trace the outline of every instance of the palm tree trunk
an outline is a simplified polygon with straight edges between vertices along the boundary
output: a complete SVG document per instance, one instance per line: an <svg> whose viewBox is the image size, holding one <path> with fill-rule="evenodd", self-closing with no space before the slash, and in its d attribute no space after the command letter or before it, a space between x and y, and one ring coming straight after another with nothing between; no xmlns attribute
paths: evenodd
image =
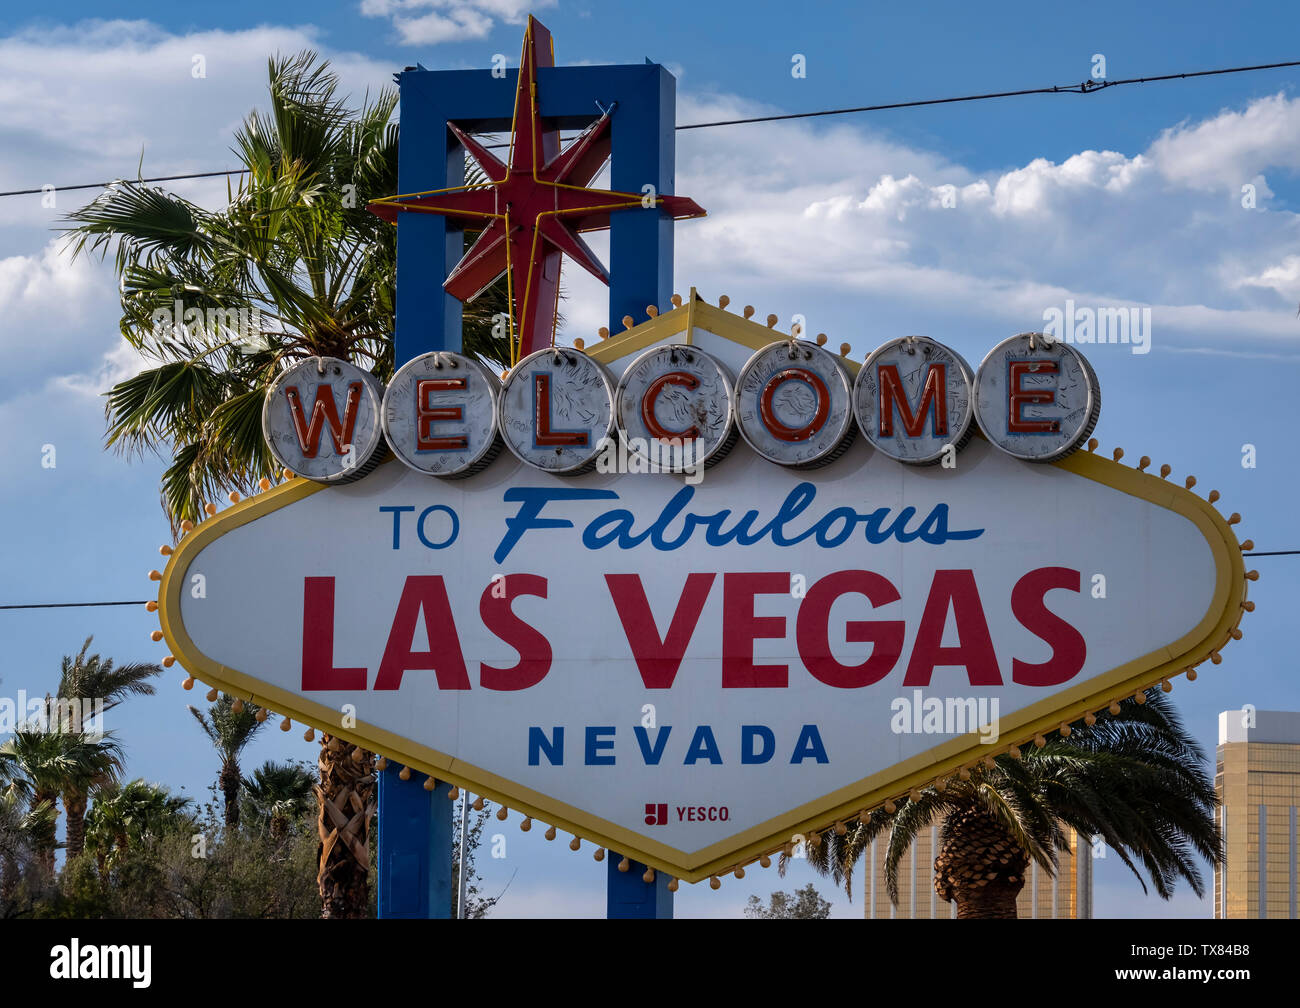
<svg viewBox="0 0 1300 1008"><path fill-rule="evenodd" d="M19 874L18 865L15 857L10 852L6 851L0 854L0 902L8 902L18 881Z"/></svg>
<svg viewBox="0 0 1300 1008"><path fill-rule="evenodd" d="M80 855L84 849L85 831L85 821L87 798L84 792L65 792L63 798L66 820L66 854L69 859Z"/></svg>
<svg viewBox="0 0 1300 1008"><path fill-rule="evenodd" d="M224 798L224 815L225 825L228 831L237 830L240 822L238 799L238 792L240 784L240 773L238 764L232 760L223 764L219 777L218 784Z"/></svg>
<svg viewBox="0 0 1300 1008"><path fill-rule="evenodd" d="M376 808L376 779L373 753L328 735L323 735L318 763L321 783L315 788L318 804L318 830L320 841L318 852L318 883L322 904L322 917L329 919L368 917L370 856L369 851L370 823Z"/></svg>
<svg viewBox="0 0 1300 1008"><path fill-rule="evenodd" d="M958 919L1018 919L1017 902L1023 883L1013 884L1002 882L994 882L983 885L960 886L955 889L956 915Z"/></svg>
<svg viewBox="0 0 1300 1008"><path fill-rule="evenodd" d="M56 829L57 831L58 795L57 791L38 790L34 794L32 805L37 806L45 802L49 803L54 813L50 820L48 827L41 829L34 837L37 850L37 861L47 879L53 879L55 872L55 855L57 844Z"/></svg>
<svg viewBox="0 0 1300 1008"><path fill-rule="evenodd" d="M957 919L1017 919L1017 897L1023 887L1028 861L1027 853L996 819L980 806L969 806L950 813L942 827L940 845L934 868L934 884L937 895L943 900L956 903Z"/></svg>

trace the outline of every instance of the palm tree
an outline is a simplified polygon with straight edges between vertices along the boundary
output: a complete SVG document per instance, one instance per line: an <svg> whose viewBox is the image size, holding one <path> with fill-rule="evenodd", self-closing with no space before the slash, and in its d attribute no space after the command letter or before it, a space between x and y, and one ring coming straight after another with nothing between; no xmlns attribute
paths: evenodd
<svg viewBox="0 0 1300 1008"><path fill-rule="evenodd" d="M290 824L303 817L314 803L314 776L297 763L279 763L268 760L260 767L254 770L252 778L244 778L242 782L248 812L257 817L273 841L280 844L287 838Z"/></svg>
<svg viewBox="0 0 1300 1008"><path fill-rule="evenodd" d="M115 666L112 659L103 660L99 654L86 655L93 638L88 636L76 657L64 656L62 663L58 696L61 701L75 700L82 704L94 701L101 701L103 712L112 709L129 695L154 695L156 689L148 680L161 674L162 670L158 664L137 663ZM89 784L70 778L62 794L67 823L67 856L73 857L81 853L84 843L84 824Z"/></svg>
<svg viewBox="0 0 1300 1008"><path fill-rule="evenodd" d="M135 695L153 696L156 689L148 680L161 674L161 666L151 663L132 663L116 667L112 659L104 660L97 654L87 656L86 652L93 640L93 636L87 638L76 658L65 656L62 661L58 695L66 699L101 700L105 711L112 709L128 696Z"/></svg>
<svg viewBox="0 0 1300 1008"><path fill-rule="evenodd" d="M0 790L0 906L8 904L20 878L23 864L30 861L40 838L53 833L56 813L52 803L31 804L20 787L12 785Z"/></svg>
<svg viewBox="0 0 1300 1008"><path fill-rule="evenodd" d="M319 782L315 789L318 805L317 827L320 840L318 883L322 901L322 916L331 919L363 918L369 914L370 823L377 808L377 783L374 753L349 744L327 733L322 737L318 760Z"/></svg>
<svg viewBox="0 0 1300 1008"><path fill-rule="evenodd" d="M32 807L48 804L55 813L43 821L35 837L41 865L48 876L53 877L57 840L56 836L57 800L66 789L87 789L95 782L115 779L122 767L121 747L108 733L98 740L82 734L46 731L21 730L0 746L0 777L11 781L15 787L30 796Z"/></svg>
<svg viewBox="0 0 1300 1008"><path fill-rule="evenodd" d="M222 762L217 781L218 788L223 795L225 823L227 830L237 830L240 821L238 797L241 779L239 756L266 722L256 719L260 708L250 702L241 703L239 711L235 709L233 697L222 693L205 714L192 706L188 708L217 750Z"/></svg>
<svg viewBox="0 0 1300 1008"><path fill-rule="evenodd" d="M94 801L86 821L87 846L94 852L102 878L116 855L144 841L146 837L161 835L170 829L191 827L192 823L188 810L192 799L172 795L165 787L136 779L122 785L110 784L96 788L93 793Z"/></svg>
<svg viewBox="0 0 1300 1008"><path fill-rule="evenodd" d="M1145 690L1143 704L1127 697L1113 716L1105 712L1090 726L1084 719L1071 724L1068 737L1058 735L1016 757L1004 754L969 768L967 774L899 800L892 814L880 808L841 835L832 829L810 837L806 853L814 868L850 889L852 871L875 838L888 834L884 872L891 901L898 903L898 865L920 831L942 821L934 878L938 897L956 904L958 918L1013 918L1030 858L1051 874L1057 869L1057 852L1068 848L1067 830L1074 829L1081 838L1101 838L1133 872L1146 892L1142 865L1160 897L1169 900L1180 877L1200 896L1205 888L1196 854L1215 863L1223 859L1223 846L1213 818L1218 803L1202 749L1184 729L1170 700L1157 688Z"/></svg>
<svg viewBox="0 0 1300 1008"><path fill-rule="evenodd" d="M121 288L121 334L142 355L161 363L113 386L106 405L109 445L127 453L167 449L174 460L163 476L163 499L169 521L201 520L204 503L234 488L248 493L260 478L274 476L275 464L261 436L260 416L265 393L285 366L308 356L325 355L355 360L385 380L393 371L395 229L366 210L367 200L397 193L397 93L387 88L354 112L336 97L338 77L311 51L269 63L271 112L251 112L235 135L237 155L247 170L221 211L208 211L160 189L123 181L69 216L68 243L74 254L114 251ZM509 361L508 338L492 336L492 317L505 309L505 287L498 285L466 307L465 350L497 362ZM173 316L177 300L204 317L188 323ZM257 332L240 331L242 320L261 320Z"/></svg>
<svg viewBox="0 0 1300 1008"><path fill-rule="evenodd" d="M113 386L107 397L108 444L125 453L164 452L173 459L162 479L163 506L174 532L182 520L200 520L204 503L233 489L248 494L259 479L274 476L274 461L261 436L260 416L265 393L284 367L311 355L331 355L358 361L384 381L392 374L396 230L366 210L367 201L397 193L396 91L385 89L353 111L337 97L338 79L314 52L269 61L270 113L251 112L236 134L236 153L247 171L221 211L209 211L160 189L123 181L70 216L69 241L74 253L114 253L121 290L121 332L130 345L157 364ZM322 736L321 819L333 818L343 787L361 787L363 808L373 805L373 755L339 739L337 748L326 747ZM506 367L511 355L507 335L493 336L493 318L510 309L505 286L499 282L464 309L464 351ZM338 863L368 850L368 844L322 842L319 880L325 905L344 906L350 893L365 895L365 887L337 882L354 871ZM225 322L159 325L180 300L209 320L219 311ZM260 323L252 334L230 326L231 313ZM355 868L368 873L368 857ZM357 755L362 773L353 780Z"/></svg>

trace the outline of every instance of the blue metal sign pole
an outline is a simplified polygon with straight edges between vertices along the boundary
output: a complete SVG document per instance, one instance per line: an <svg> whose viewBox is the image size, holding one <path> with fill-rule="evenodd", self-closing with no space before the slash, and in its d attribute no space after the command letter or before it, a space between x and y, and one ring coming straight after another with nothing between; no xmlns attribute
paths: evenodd
<svg viewBox="0 0 1300 1008"><path fill-rule="evenodd" d="M425 790L418 774L412 774L410 780L402 781L399 776L400 768L390 762L379 778L378 845L378 912L380 917L416 919L445 918L451 915L451 895L452 803L448 798L449 785L442 783L431 792Z"/></svg>
<svg viewBox="0 0 1300 1008"><path fill-rule="evenodd" d="M648 62L640 66L539 67L537 87L542 113L567 131L583 128L613 105L611 189L634 193L674 194L675 80L662 66ZM403 195L463 185L465 156L445 126L449 120L473 132L509 130L518 70L495 78L491 70L435 71L416 69L398 74L401 99L399 190ZM450 915L451 807L445 783L430 794L414 779L402 782L391 767L381 776L379 802L379 909L381 917L445 917ZM396 367L430 350L461 350L461 304L442 290L442 282L464 253L464 234L437 214L400 214L397 226L397 309L394 339ZM610 332L620 332L624 315L645 322L647 306L667 309L672 291L673 221L656 208L610 214ZM646 866L634 864L627 873L616 872L621 856L610 852L607 913L610 918L671 918L672 896L661 876L652 885L641 881Z"/></svg>

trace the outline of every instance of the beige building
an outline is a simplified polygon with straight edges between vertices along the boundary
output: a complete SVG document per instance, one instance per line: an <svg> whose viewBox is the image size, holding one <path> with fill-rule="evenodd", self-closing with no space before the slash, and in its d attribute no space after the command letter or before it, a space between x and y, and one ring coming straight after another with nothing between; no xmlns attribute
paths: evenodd
<svg viewBox="0 0 1300 1008"><path fill-rule="evenodd" d="M899 867L899 904L896 908L889 900L885 883L884 863L887 835L873 842L871 856L865 860L867 864L864 886L865 915L867 919L927 919L956 917L956 904L941 901L933 888L933 864L939 841L939 825L934 825L920 833ZM1021 919L1044 918L1092 918L1092 876L1091 847L1085 843L1080 845L1076 834L1071 831L1069 852L1061 854L1058 872L1054 878L1031 861L1029 876L1019 896L1016 912Z"/></svg>
<svg viewBox="0 0 1300 1008"><path fill-rule="evenodd" d="M1217 813L1219 829L1225 841L1226 865L1215 866L1214 913L1215 918L1297 918L1297 874L1300 856L1297 845L1297 809L1300 805L1300 712L1258 711L1248 708L1220 713L1215 785L1221 804Z"/></svg>

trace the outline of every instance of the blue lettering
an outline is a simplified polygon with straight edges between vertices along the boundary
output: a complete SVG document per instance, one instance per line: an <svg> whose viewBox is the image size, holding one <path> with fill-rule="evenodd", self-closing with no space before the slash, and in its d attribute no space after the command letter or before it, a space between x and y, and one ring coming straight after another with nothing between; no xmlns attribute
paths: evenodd
<svg viewBox="0 0 1300 1008"><path fill-rule="evenodd" d="M445 505L438 504L429 507L422 511L417 520L417 536L423 545L431 549L441 549L450 545L457 538L459 530L459 521L455 511ZM444 541L435 544L426 537L424 528L426 519L435 511L443 511L450 517L452 524L450 533Z"/></svg>
<svg viewBox="0 0 1300 1008"><path fill-rule="evenodd" d="M662 726L658 732L655 746L651 747L647 730L644 726L638 725L634 729L645 764L649 766L656 766L660 763L672 726Z"/></svg>
<svg viewBox="0 0 1300 1008"><path fill-rule="evenodd" d="M791 765L800 763L806 759L813 758L820 764L830 763L816 725L803 725L790 761Z"/></svg>
<svg viewBox="0 0 1300 1008"><path fill-rule="evenodd" d="M400 513L415 510L413 506L379 506L381 512L393 512L393 544L392 548L395 550L400 548L400 540L399 536L400 528Z"/></svg>
<svg viewBox="0 0 1300 1008"><path fill-rule="evenodd" d="M793 538L789 538L785 535L784 526L787 522L799 516L812 502L816 495L816 488L811 482L802 482L793 489L782 504L777 515L764 531L770 531L774 543L781 546L795 545L813 534L813 529L809 529Z"/></svg>
<svg viewBox="0 0 1300 1008"><path fill-rule="evenodd" d="M741 764L760 764L769 762L774 754L775 746L775 737L773 732L770 728L760 725L743 725L742 729ZM754 742L761 739L764 748L761 753L756 751Z"/></svg>
<svg viewBox="0 0 1300 1008"><path fill-rule="evenodd" d="M651 540L656 549L663 551L674 550L685 544L693 534L695 516L688 516L683 523L683 532L679 538L671 542L665 542L663 536L669 525L687 505L693 497L695 490L693 486L687 485L677 492L665 507L651 528Z"/></svg>
<svg viewBox="0 0 1300 1008"><path fill-rule="evenodd" d="M707 759L711 764L720 765L722 761L711 727L706 725L702 725L697 727L684 760L684 765L693 765L701 759Z"/></svg>
<svg viewBox="0 0 1300 1008"><path fill-rule="evenodd" d="M817 544L826 548L834 548L843 544L851 536L860 516L853 509L846 507L842 507L831 510L822 520L818 522L815 528ZM834 536L829 535L829 531L837 521L844 521L844 528L840 533Z"/></svg>
<svg viewBox="0 0 1300 1008"><path fill-rule="evenodd" d="M922 524L920 532L920 538L927 543L936 544L941 544L949 540L967 540L976 538L983 533L983 529L973 530L949 531L947 524L949 510L947 504L939 503L932 511Z"/></svg>
<svg viewBox="0 0 1300 1008"><path fill-rule="evenodd" d="M985 529L949 530L949 505L938 503L914 530L907 527L918 515L915 506L902 507L896 514L887 506L861 513L846 505L834 508L801 531L793 531L792 524L813 504L817 490L810 481L795 485L768 523L756 529L760 512L751 509L733 521L730 508L707 514L683 513L695 494L694 486L684 486L665 505L653 522L641 532L635 531L637 516L627 508L613 508L588 521L580 537L585 548L595 551L613 545L627 551L648 542L658 551L671 552L688 545L700 528L708 546L753 545L766 539L776 546L794 546L812 537L822 548L837 548L848 542L862 525L862 537L870 544L921 541L934 545L980 537ZM571 519L539 517L549 501L617 500L620 496L613 490L566 488L516 487L505 490L504 501L520 503L517 513L505 519L506 531L493 557L498 563L504 560L529 530L575 528ZM397 542L398 511L412 508L381 508L394 511L394 542ZM669 528L680 520L681 532L669 539ZM433 547L423 536L421 515L419 533L424 544Z"/></svg>
<svg viewBox="0 0 1300 1008"><path fill-rule="evenodd" d="M563 765L563 748L564 728L560 726L553 727L553 738L548 740L544 732L540 727L533 726L529 728L528 747L528 766L540 766L540 758L544 750L551 765Z"/></svg>
<svg viewBox="0 0 1300 1008"><path fill-rule="evenodd" d="M586 739L585 754L585 765L615 765L616 759L614 755L602 755L605 751L613 749L614 741L613 736L616 730L615 726L587 726L585 734Z"/></svg>
<svg viewBox="0 0 1300 1008"><path fill-rule="evenodd" d="M603 514L588 525L583 534L583 543L589 549L595 550L616 541L621 549L628 549L638 545L650 535L650 529L637 536L630 535L635 518L631 512L624 509L616 509ZM602 535L600 530L608 524L615 527Z"/></svg>
<svg viewBox="0 0 1300 1008"><path fill-rule="evenodd" d="M563 528L573 528L572 521L565 519L539 519L539 514L548 502L554 500L585 500L618 499L617 493L608 490L569 488L516 487L507 489L503 497L504 502L520 501L519 511L512 517L506 519L507 531L493 557L498 564L506 558L523 535L528 529Z"/></svg>

